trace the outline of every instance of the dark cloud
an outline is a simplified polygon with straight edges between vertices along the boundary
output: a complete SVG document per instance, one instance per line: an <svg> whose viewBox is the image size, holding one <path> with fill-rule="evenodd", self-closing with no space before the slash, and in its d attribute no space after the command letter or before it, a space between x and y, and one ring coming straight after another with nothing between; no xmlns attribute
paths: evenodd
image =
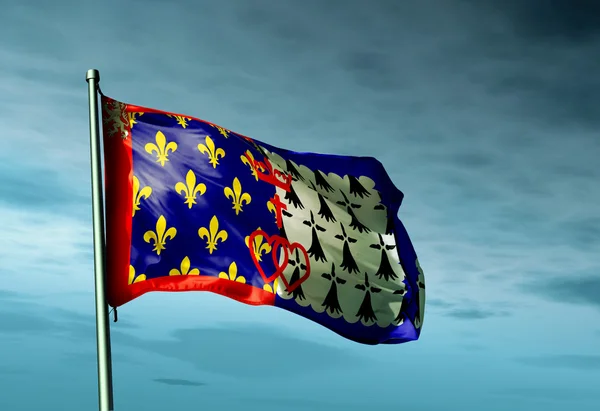
<svg viewBox="0 0 600 411"><path fill-rule="evenodd" d="M563 223L557 227L567 239L570 244L580 249L587 249L591 251L600 248L600 217L575 217Z"/></svg>
<svg viewBox="0 0 600 411"><path fill-rule="evenodd" d="M596 181L600 178L600 168L588 168L583 166L579 163L572 164L560 164L556 165L551 169L555 177L567 177L570 179L581 181L593 180Z"/></svg>
<svg viewBox="0 0 600 411"><path fill-rule="evenodd" d="M596 371L600 370L600 355L547 355L545 356L527 357L515 358L516 361L525 365L543 368L560 368L587 371Z"/></svg>
<svg viewBox="0 0 600 411"><path fill-rule="evenodd" d="M58 322L40 316L35 314L15 311L11 310L0 310L0 335L12 333L25 334L33 333L38 334L44 334L50 332L55 332L64 328Z"/></svg>
<svg viewBox="0 0 600 411"><path fill-rule="evenodd" d="M496 156L490 153L486 153L481 151L468 151L466 150L458 153L447 159L453 164L469 169L484 169L492 165L497 161Z"/></svg>
<svg viewBox="0 0 600 411"><path fill-rule="evenodd" d="M184 379L162 378L155 378L157 379L153 379L153 381L159 383L167 385L178 386L200 387L206 385L205 383Z"/></svg>
<svg viewBox="0 0 600 411"><path fill-rule="evenodd" d="M516 0L507 0L502 2L494 2L495 10L501 10L505 12L507 17L520 35L536 39L555 40L561 40L573 42L583 42L597 39L600 35L600 3L595 0L530 0L526 1Z"/></svg>
<svg viewBox="0 0 600 411"><path fill-rule="evenodd" d="M314 29L311 29L309 8L310 5L304 4L300 7L296 4L291 6L289 2L282 1L274 2L260 0L249 3L239 3L234 12L238 22L243 26L251 31L257 32L262 36L270 43L274 43L288 48L287 52L296 53L302 50L310 44L318 40Z"/></svg>
<svg viewBox="0 0 600 411"><path fill-rule="evenodd" d="M504 311L495 311L485 310L477 308L458 308L446 312L445 315L451 317L463 320L478 320L487 319L492 317L505 316L510 315Z"/></svg>
<svg viewBox="0 0 600 411"><path fill-rule="evenodd" d="M436 298L430 298L432 299L427 299L427 306L445 308L449 308L454 306L454 304L445 300L440 299Z"/></svg>
<svg viewBox="0 0 600 411"><path fill-rule="evenodd" d="M365 50L363 51L351 51L344 53L339 57L341 68L350 73L358 85L373 90L386 91L398 89L403 84L402 79L397 70L393 59L391 55L384 52L372 50Z"/></svg>
<svg viewBox="0 0 600 411"><path fill-rule="evenodd" d="M575 272L566 272L564 277L546 279L542 277L534 282L527 283L522 288L531 293L537 294L554 302L571 303L594 306L600 310L600 272L597 276L585 275L579 275Z"/></svg>

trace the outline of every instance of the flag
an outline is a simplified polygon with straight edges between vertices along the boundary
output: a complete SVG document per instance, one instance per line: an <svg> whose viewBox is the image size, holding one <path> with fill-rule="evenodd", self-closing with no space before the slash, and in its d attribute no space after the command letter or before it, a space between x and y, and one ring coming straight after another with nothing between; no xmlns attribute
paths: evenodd
<svg viewBox="0 0 600 411"><path fill-rule="evenodd" d="M127 104L102 96L102 112L105 166L107 299L111 307L118 307L150 291L210 291L247 304L276 306L311 320L351 340L366 344L399 343L418 339L423 321L425 297L423 273L408 235L397 214L403 195L394 185L380 162L373 158L295 152L270 145L197 118Z"/></svg>

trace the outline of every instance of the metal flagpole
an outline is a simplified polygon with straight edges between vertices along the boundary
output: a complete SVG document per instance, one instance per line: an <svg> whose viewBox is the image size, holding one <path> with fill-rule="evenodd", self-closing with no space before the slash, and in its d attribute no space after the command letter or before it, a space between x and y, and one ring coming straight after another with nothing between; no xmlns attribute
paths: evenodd
<svg viewBox="0 0 600 411"><path fill-rule="evenodd" d="M96 327L97 345L98 380L99 411L113 411L112 369L108 305L105 294L105 249L104 218L100 148L98 105L98 86L100 79L99 70L91 69L86 72L86 80L88 85L90 131L91 182L92 192L93 231L94 255Z"/></svg>

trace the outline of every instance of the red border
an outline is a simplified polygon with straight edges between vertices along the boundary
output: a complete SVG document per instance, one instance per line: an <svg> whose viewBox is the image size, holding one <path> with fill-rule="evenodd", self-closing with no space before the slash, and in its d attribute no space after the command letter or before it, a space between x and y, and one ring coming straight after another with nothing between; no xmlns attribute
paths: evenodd
<svg viewBox="0 0 600 411"><path fill-rule="evenodd" d="M128 284L130 260L133 192L132 191L133 163L131 137L131 132L128 119L124 118L121 123L127 131L128 139L123 139L118 136L108 136L105 129L104 140L106 207L107 300L110 306L118 307L148 292L156 291L169 292L198 291L210 291L250 305L274 305L275 294L251 285L209 276L197 275L167 276ZM212 123L186 115L179 114L143 107L125 104L125 112L154 113L181 116L216 126ZM106 100L112 100L103 96L102 101L103 108Z"/></svg>
<svg viewBox="0 0 600 411"><path fill-rule="evenodd" d="M106 130L106 123L105 119L107 103L118 104L120 103L102 96L102 104L104 149L105 200L106 228L106 287L108 304L114 307L119 306L132 299L128 286L132 218L131 214L133 165L129 123L126 118L112 119L120 122L126 128L128 138L124 139L117 135L109 135L110 130Z"/></svg>
<svg viewBox="0 0 600 411"><path fill-rule="evenodd" d="M219 127L231 133L231 130L208 121L195 117L189 115L159 110L145 107L122 103L126 105L126 111L129 113L137 112L142 113L152 113L169 115L174 116L179 116L204 123L215 127ZM249 141L253 141L253 139L249 137L236 132L237 135Z"/></svg>

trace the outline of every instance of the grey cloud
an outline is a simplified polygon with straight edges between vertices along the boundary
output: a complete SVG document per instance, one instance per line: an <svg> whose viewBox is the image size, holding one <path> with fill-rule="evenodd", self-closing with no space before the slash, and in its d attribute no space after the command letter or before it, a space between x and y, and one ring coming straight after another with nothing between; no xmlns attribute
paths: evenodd
<svg viewBox="0 0 600 411"><path fill-rule="evenodd" d="M558 303L572 303L592 306L600 309L600 273L594 276L590 275L577 275L577 272L565 272L563 277L546 279L542 277L534 282L527 283L522 287L527 291Z"/></svg>
<svg viewBox="0 0 600 411"><path fill-rule="evenodd" d="M445 308L449 308L454 306L455 304L452 303L445 300L440 299L436 298L430 298L432 299L427 299L427 306Z"/></svg>
<svg viewBox="0 0 600 411"><path fill-rule="evenodd" d="M45 318L44 318L34 314L12 311L8 311L2 310L0 318L0 334L17 333L30 333L41 334L49 332L54 332L63 328L58 322Z"/></svg>
<svg viewBox="0 0 600 411"><path fill-rule="evenodd" d="M569 243L578 248L588 249L592 251L600 249L600 217L584 216L583 217L575 216L556 227L559 228Z"/></svg>
<svg viewBox="0 0 600 411"><path fill-rule="evenodd" d="M200 382L184 379L162 378L157 378L152 381L167 385L178 386L199 387L204 386L207 384Z"/></svg>
<svg viewBox="0 0 600 411"><path fill-rule="evenodd" d="M467 169L471 169L475 170L480 169L485 169L495 164L497 160L495 155L491 153L486 153L482 151L474 151L461 150L461 152L458 152L452 156L447 159L451 164L455 164L463 167Z"/></svg>
<svg viewBox="0 0 600 411"><path fill-rule="evenodd" d="M399 74L391 57L388 53L370 50L362 51L350 51L342 54L339 58L340 64L342 68L350 73L358 85L368 89L384 91L394 90L403 85L402 78Z"/></svg>
<svg viewBox="0 0 600 411"><path fill-rule="evenodd" d="M511 315L510 313L504 310L497 310L482 308L480 304L469 301L464 301L456 302L445 299L435 298L427 299L427 307L431 307L444 316L450 317L461 320L480 320L495 317L503 317Z"/></svg>
<svg viewBox="0 0 600 411"><path fill-rule="evenodd" d="M446 312L445 315L451 317L463 320L478 320L501 316L505 316L510 315L505 311L493 311L485 310L477 308L458 308Z"/></svg>
<svg viewBox="0 0 600 411"><path fill-rule="evenodd" d="M600 370L600 355L545 355L547 356L527 357L515 358L516 361L529 366L545 368L561 368L585 371L596 371Z"/></svg>
<svg viewBox="0 0 600 411"><path fill-rule="evenodd" d="M575 42L584 42L600 36L600 4L593 0L531 0L527 1L510 0L500 3L494 2L495 10L504 11L520 35L536 39L561 40Z"/></svg>
<svg viewBox="0 0 600 411"><path fill-rule="evenodd" d="M19 172L19 167L11 163L3 162L0 165L0 175L2 175L2 184L0 184L0 201L10 204L21 209L42 209L46 211L62 213L80 205L87 206L86 199L79 196L79 190L70 189L62 182L57 174L56 170L31 167L28 167L26 172Z"/></svg>
<svg viewBox="0 0 600 411"><path fill-rule="evenodd" d="M234 9L234 14L241 25L259 33L268 41L279 43L288 47L288 52L293 53L297 53L302 50L311 43L318 40L315 33L319 28L308 24L310 17L310 2L305 2L301 8L295 7L288 2L282 1L275 3L267 1L255 1L251 3L239 3Z"/></svg>

